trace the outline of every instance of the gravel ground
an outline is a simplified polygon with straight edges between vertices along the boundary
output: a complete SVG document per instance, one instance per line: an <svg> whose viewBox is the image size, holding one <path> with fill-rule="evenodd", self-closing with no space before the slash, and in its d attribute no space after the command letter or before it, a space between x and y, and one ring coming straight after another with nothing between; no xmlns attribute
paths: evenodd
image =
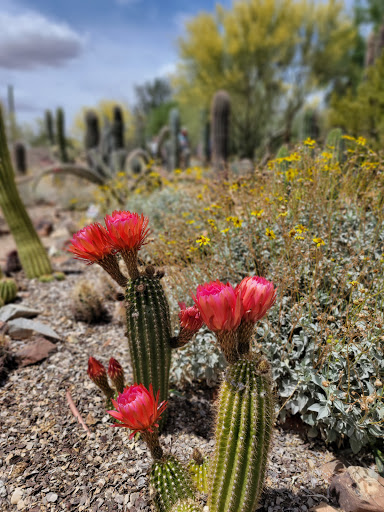
<svg viewBox="0 0 384 512"><path fill-rule="evenodd" d="M17 277L20 288L19 297L23 304L41 310L38 320L48 324L61 336L62 341L56 343L57 350L42 363L14 370L0 391L0 511L5 512L16 510L35 511L150 511L151 507L146 474L151 462L144 444L139 440L129 440L128 431L111 428L108 415L104 412L102 396L86 374L88 356L92 355L106 364L112 355L124 365L128 382L132 378L124 326L116 313L119 302L109 299L107 306L112 318L112 322L96 325L89 325L74 320L70 307L72 289L81 276L96 283L102 275L96 267L87 267L73 260L61 261L59 270L66 270L66 280L45 283L23 279L20 273ZM268 512L305 512L320 501L327 501L327 484L322 477L321 466L337 457L320 444L306 441L296 432L275 428L265 490L258 510ZM168 422L160 441L167 450L179 456L182 461L187 462L194 448L198 446L203 453L210 454L213 448L213 404L216 390L196 386L171 394L168 411ZM67 389L91 432L89 437L70 411L66 397ZM16 353L27 341L10 340L11 349Z"/></svg>

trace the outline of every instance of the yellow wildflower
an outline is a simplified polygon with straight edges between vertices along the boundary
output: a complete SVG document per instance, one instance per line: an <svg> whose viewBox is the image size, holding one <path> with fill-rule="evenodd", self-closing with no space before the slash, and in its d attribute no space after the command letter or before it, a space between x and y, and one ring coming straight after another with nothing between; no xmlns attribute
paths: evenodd
<svg viewBox="0 0 384 512"><path fill-rule="evenodd" d="M279 212L278 218L281 217L286 217L288 214L288 212L281 212L280 214Z"/></svg>
<svg viewBox="0 0 384 512"><path fill-rule="evenodd" d="M265 231L266 236L272 239L275 239L276 237L276 236L273 230L272 230L268 228L266 228L266 233Z"/></svg>
<svg viewBox="0 0 384 512"><path fill-rule="evenodd" d="M254 216L261 217L264 212L264 211L262 208L261 210L257 210L251 211L251 215Z"/></svg>
<svg viewBox="0 0 384 512"><path fill-rule="evenodd" d="M309 146L307 147L313 148L315 145L316 143L317 142L309 137L304 141L304 145Z"/></svg>
<svg viewBox="0 0 384 512"><path fill-rule="evenodd" d="M211 240L207 237L203 235L200 238L196 239L196 243L200 245L200 247L207 245L209 245L210 241Z"/></svg>
<svg viewBox="0 0 384 512"><path fill-rule="evenodd" d="M316 245L318 247L319 247L323 245L325 245L325 243L323 239L321 238L313 238L312 242L313 241Z"/></svg>
<svg viewBox="0 0 384 512"><path fill-rule="evenodd" d="M225 233L224 234L228 232L229 230L229 228L224 228L226 229L221 230L221 233Z"/></svg>

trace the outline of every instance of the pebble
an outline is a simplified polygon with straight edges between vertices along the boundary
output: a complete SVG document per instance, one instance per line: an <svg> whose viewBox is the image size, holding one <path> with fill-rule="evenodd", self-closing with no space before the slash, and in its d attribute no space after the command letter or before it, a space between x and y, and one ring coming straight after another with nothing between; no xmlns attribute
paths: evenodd
<svg viewBox="0 0 384 512"><path fill-rule="evenodd" d="M20 499L17 504L17 509L19 510L23 510L25 506L25 503L23 499Z"/></svg>
<svg viewBox="0 0 384 512"><path fill-rule="evenodd" d="M131 494L130 499L130 503L133 504L134 504L139 497L139 493L137 492L135 492Z"/></svg>
<svg viewBox="0 0 384 512"><path fill-rule="evenodd" d="M7 495L7 491L5 486L4 481L0 480L0 497L6 497Z"/></svg>
<svg viewBox="0 0 384 512"><path fill-rule="evenodd" d="M16 488L13 493L11 497L11 504L16 505L22 498L23 492L21 488Z"/></svg>
<svg viewBox="0 0 384 512"><path fill-rule="evenodd" d="M53 503L54 502L58 499L58 495L56 493L50 492L46 495L46 500Z"/></svg>

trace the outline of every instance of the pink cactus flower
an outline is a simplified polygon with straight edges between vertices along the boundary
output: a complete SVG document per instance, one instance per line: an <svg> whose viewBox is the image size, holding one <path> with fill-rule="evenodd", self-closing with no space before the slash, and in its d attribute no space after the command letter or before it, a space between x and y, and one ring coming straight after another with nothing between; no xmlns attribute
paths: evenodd
<svg viewBox="0 0 384 512"><path fill-rule="evenodd" d="M272 282L269 281L262 277L256 276L244 278L236 287L236 294L241 297L242 307L243 305L243 320L246 322L252 322L254 323L262 318L275 302L276 298L276 290Z"/></svg>
<svg viewBox="0 0 384 512"><path fill-rule="evenodd" d="M185 302L179 302L180 312L179 311L180 326L190 331L196 332L202 327L203 323L200 312L196 306L192 306L187 308Z"/></svg>
<svg viewBox="0 0 384 512"><path fill-rule="evenodd" d="M158 421L166 408L168 402L164 401L159 404L159 390L155 398L152 385L151 383L148 390L141 384L136 384L125 388L123 392L118 395L117 400L111 400L116 410L106 412L122 423L113 425L117 427L125 427L133 430L129 437L132 438L138 432L148 431L153 433L153 427L158 427Z"/></svg>
<svg viewBox="0 0 384 512"><path fill-rule="evenodd" d="M74 234L69 247L68 250L74 254L76 259L84 260L91 264L101 260L112 252L113 248L112 248L109 236L105 228L98 223L95 223L90 225L86 226L75 234Z"/></svg>
<svg viewBox="0 0 384 512"><path fill-rule="evenodd" d="M234 330L239 326L242 316L243 311L240 297L236 295L235 291L229 283L225 284L218 280L212 281L203 285L199 285L196 292L196 296L191 295L197 307L200 312L203 320L210 330L215 332L222 331L230 331Z"/></svg>
<svg viewBox="0 0 384 512"><path fill-rule="evenodd" d="M113 248L118 251L123 250L138 250L146 243L146 239L149 233L149 229L147 228L149 220L142 214L132 213L128 211L114 211L112 214L105 217L105 223Z"/></svg>

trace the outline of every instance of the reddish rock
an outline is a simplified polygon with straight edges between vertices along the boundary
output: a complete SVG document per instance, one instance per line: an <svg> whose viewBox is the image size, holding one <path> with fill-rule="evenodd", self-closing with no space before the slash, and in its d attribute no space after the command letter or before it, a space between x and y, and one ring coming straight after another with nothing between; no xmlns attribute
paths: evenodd
<svg viewBox="0 0 384 512"><path fill-rule="evenodd" d="M56 350L56 346L44 337L38 337L23 347L16 355L18 362L21 367L34 364L39 362L47 358L52 352Z"/></svg>
<svg viewBox="0 0 384 512"><path fill-rule="evenodd" d="M346 512L384 512L384 478L380 477L374 470L356 466L351 466L343 472L333 477L330 483L330 493L337 497L340 506Z"/></svg>
<svg viewBox="0 0 384 512"><path fill-rule="evenodd" d="M323 502L308 510L310 511L308 512L344 512L339 509L337 509L327 503Z"/></svg>

